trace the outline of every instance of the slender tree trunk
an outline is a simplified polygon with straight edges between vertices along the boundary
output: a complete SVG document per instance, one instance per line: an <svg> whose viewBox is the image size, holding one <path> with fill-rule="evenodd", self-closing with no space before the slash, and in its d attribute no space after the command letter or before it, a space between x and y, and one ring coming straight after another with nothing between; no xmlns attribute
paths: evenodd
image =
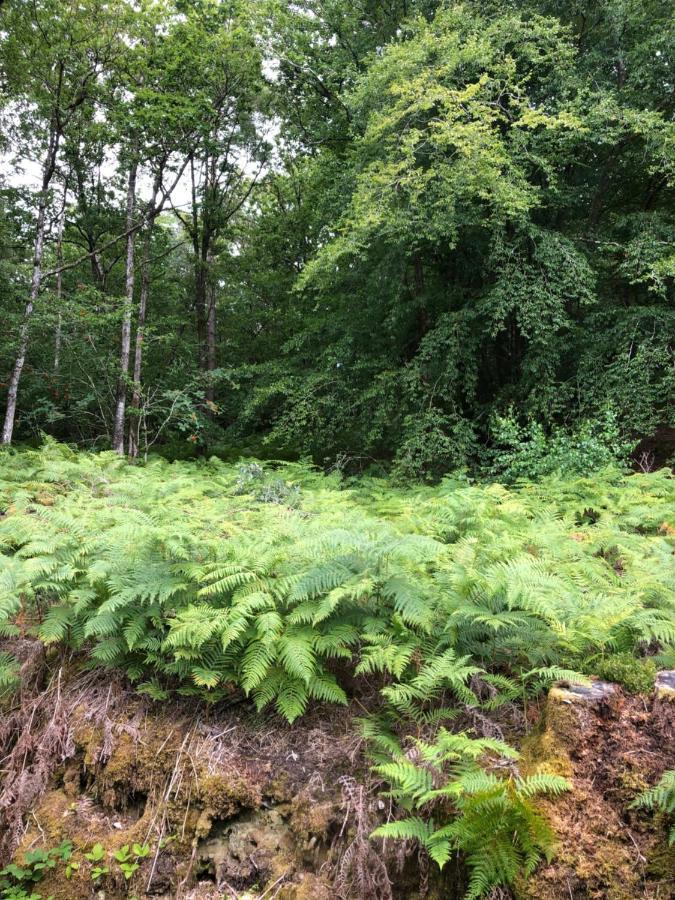
<svg viewBox="0 0 675 900"><path fill-rule="evenodd" d="M42 184L39 198L30 293L19 334L19 342L18 351L8 385L7 404L2 433L2 444L7 445L11 444L16 414L18 390L28 348L30 318L39 295L42 279L42 263L44 251L45 224L49 187L55 168L60 137L55 118L51 127L48 147L43 166Z"/></svg>
<svg viewBox="0 0 675 900"><path fill-rule="evenodd" d="M106 275L96 249L97 240L92 226L90 214L91 208L88 204L81 159L76 159L74 163L77 185L77 200L84 225L90 264L94 282L101 291L105 290Z"/></svg>
<svg viewBox="0 0 675 900"><path fill-rule="evenodd" d="M143 254L141 266L141 282L134 356L133 377L133 391L130 406L133 413L129 418L129 456L135 459L138 455L141 418L140 413L142 358L150 279L150 256L151 240L155 217L151 217L146 228L144 239ZM156 196L154 193L152 202L154 207Z"/></svg>
<svg viewBox="0 0 675 900"><path fill-rule="evenodd" d="M135 234L133 230L135 209L135 195L137 168L137 161L133 160L129 171L126 212L126 227L128 231L126 246L126 290L124 315L122 323L119 372L116 396L112 449L120 455L124 454L124 435L127 379L129 369L131 334L131 322L134 292L134 262Z"/></svg>
<svg viewBox="0 0 675 900"><path fill-rule="evenodd" d="M194 162L191 158L192 228L191 233L193 248L195 284L195 306L199 367L202 372L206 369L206 362L207 298L207 267L206 263L209 241L207 229L207 224L204 220L207 214L206 208L202 209L201 224L200 220Z"/></svg>
<svg viewBox="0 0 675 900"><path fill-rule="evenodd" d="M199 367L203 372L206 368L206 353L207 313L207 275L206 262L202 258L201 251L198 251L195 261L195 306L196 312Z"/></svg>
<svg viewBox="0 0 675 900"><path fill-rule="evenodd" d="M210 249L207 257L208 275L206 295L207 299L206 346L206 368L208 380L206 391L206 400L213 405L215 396L214 386L211 374L216 368L216 334L217 330L216 313L216 285L211 273L213 258L212 252Z"/></svg>
<svg viewBox="0 0 675 900"><path fill-rule="evenodd" d="M60 270L63 263L63 235L65 226L66 208L68 188L67 178L64 182L63 205L63 211L59 222L57 239L56 252L57 267L59 270L56 277L56 299L58 315L54 346L54 374L59 375L62 338L62 314L61 310L62 288L62 273Z"/></svg>

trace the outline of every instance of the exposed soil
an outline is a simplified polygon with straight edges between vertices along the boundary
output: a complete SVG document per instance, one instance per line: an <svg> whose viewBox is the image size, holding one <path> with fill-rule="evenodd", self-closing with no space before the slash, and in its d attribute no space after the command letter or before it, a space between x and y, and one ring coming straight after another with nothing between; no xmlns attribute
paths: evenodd
<svg viewBox="0 0 675 900"><path fill-rule="evenodd" d="M73 843L78 860L98 842L109 853L132 843L147 844L152 850L128 884L113 861L102 878L92 881L93 864L84 863L68 880L60 866L39 883L40 894L60 900L95 897L103 890L106 897L246 897L311 898L416 896L420 873L408 847L375 845L368 836L391 810L377 795L353 719L364 710L318 706L292 728L276 715L257 715L245 703L210 708L190 701L159 705L132 692L124 680L90 672L75 674L61 666L36 690L47 671L40 652L29 653L26 641L24 683L32 685L0 722L0 847L4 860L22 861L27 850L54 847L66 838Z"/></svg>
<svg viewBox="0 0 675 900"><path fill-rule="evenodd" d="M292 727L273 715L256 715L245 703L209 707L189 701L157 704L132 692L127 683L99 673L79 671L62 659L47 662L40 645L27 640L12 650L23 658L23 696L0 718L0 853L20 863L29 849L53 847L65 838L71 840L81 867L67 880L61 865L39 884L41 896L64 900L95 897L280 899L460 897L463 877L460 865L437 877L413 846L369 841L371 830L393 813L371 777L354 719L364 712L359 702L347 709L318 706ZM597 684L589 691L555 687L522 745L522 772L557 772L571 778L573 791L543 806L559 836L558 856L513 893L499 891L494 897L518 897L529 900L663 898L675 897L675 860L667 848L665 824L650 814L628 808L637 793L675 765L675 704L671 697L626 697L617 689ZM151 848L128 883L116 863L95 882L84 854L98 841L109 853L136 841Z"/></svg>
<svg viewBox="0 0 675 900"><path fill-rule="evenodd" d="M542 803L559 839L558 853L552 865L542 866L520 893L521 897L536 900L575 900L583 898L610 898L614 900L636 900L640 898L670 898L675 896L675 852L667 847L665 824L629 807L639 792L657 782L665 770L675 768L675 705L668 699L623 696L619 691L574 703L568 690L552 689L538 728L523 744L523 761L528 772L545 771L566 775L572 782L573 790L554 801Z"/></svg>

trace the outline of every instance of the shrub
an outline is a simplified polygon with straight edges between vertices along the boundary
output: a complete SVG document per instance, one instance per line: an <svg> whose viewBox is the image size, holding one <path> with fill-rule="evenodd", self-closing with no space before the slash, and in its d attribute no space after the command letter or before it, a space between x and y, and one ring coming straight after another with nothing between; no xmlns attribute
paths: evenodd
<svg viewBox="0 0 675 900"><path fill-rule="evenodd" d="M607 411L602 419L582 421L572 431L556 427L548 435L540 423L531 421L521 425L511 411L504 416L493 416L491 427L492 449L486 453L486 472L492 477L508 482L524 479L534 479L553 474L570 475L586 474L614 465L625 465L634 443L622 436L616 417L611 411Z"/></svg>

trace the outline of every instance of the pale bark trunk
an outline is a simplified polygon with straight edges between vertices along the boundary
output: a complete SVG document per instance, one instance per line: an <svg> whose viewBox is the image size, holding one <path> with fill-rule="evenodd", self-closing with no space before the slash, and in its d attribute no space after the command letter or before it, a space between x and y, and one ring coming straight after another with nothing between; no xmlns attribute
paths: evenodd
<svg viewBox="0 0 675 900"><path fill-rule="evenodd" d="M150 249L154 218L151 218L146 230L141 268L141 283L135 344L133 375L133 392L130 406L136 415L130 416L129 429L129 457L134 458L138 457L139 447L140 419L141 383L143 346L145 335L145 326L150 279Z"/></svg>
<svg viewBox="0 0 675 900"><path fill-rule="evenodd" d="M11 444L16 414L18 390L28 348L30 318L39 295L42 279L42 264L44 249L45 225L49 186L54 172L60 137L60 133L53 122L48 147L43 166L42 186L39 199L30 294L24 312L24 316L19 335L19 347L8 385L6 412L2 432L2 444L7 445Z"/></svg>
<svg viewBox="0 0 675 900"><path fill-rule="evenodd" d="M58 375L60 367L60 363L62 339L62 314L61 310L62 288L62 274L61 267L63 264L63 235L65 226L66 208L68 188L68 184L66 179L64 186L63 201L63 211L59 222L57 239L56 254L57 267L59 270L56 277L56 300L58 311L58 315L54 346L54 374Z"/></svg>
<svg viewBox="0 0 675 900"><path fill-rule="evenodd" d="M216 333L217 329L216 316L216 286L212 272L213 256L210 250L207 261L208 267L207 298L206 349L206 366L208 379L206 393L207 402L214 403L215 392L211 374L216 368ZM212 408L209 412L213 412Z"/></svg>
<svg viewBox="0 0 675 900"><path fill-rule="evenodd" d="M121 337L119 375L117 387L113 435L113 450L122 456L124 452L124 435L127 379L129 369L131 334L131 322L135 279L134 265L135 231L133 232L135 208L135 193L137 169L137 162L133 161L129 172L126 213L126 227L128 231L126 247L126 298Z"/></svg>

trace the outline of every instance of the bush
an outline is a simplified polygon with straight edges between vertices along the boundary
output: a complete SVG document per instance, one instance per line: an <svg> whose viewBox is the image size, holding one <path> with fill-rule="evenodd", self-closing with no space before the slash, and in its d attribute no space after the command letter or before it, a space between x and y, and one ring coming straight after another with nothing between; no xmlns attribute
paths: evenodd
<svg viewBox="0 0 675 900"><path fill-rule="evenodd" d="M621 435L615 415L609 410L603 419L584 421L571 431L555 427L548 436L540 423L532 422L521 425L511 412L504 416L494 416L491 425L492 448L487 452L485 468L489 476L507 482L512 482L521 479L534 479L553 474L568 476L593 472L614 465L626 465L633 443Z"/></svg>

